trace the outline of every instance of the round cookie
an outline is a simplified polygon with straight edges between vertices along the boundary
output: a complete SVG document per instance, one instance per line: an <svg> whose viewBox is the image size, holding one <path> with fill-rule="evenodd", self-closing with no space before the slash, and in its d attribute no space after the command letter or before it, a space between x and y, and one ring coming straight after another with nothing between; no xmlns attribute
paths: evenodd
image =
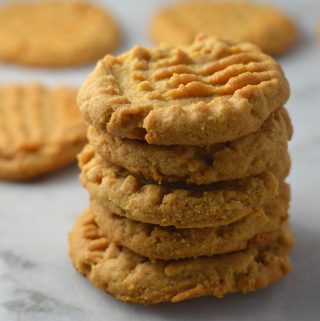
<svg viewBox="0 0 320 321"><path fill-rule="evenodd" d="M173 227L163 227L130 220L114 214L94 201L91 202L90 210L97 224L109 241L126 247L138 254L153 259L171 260L190 257L209 256L243 250L249 247L267 245L276 238L279 227L288 217L287 213L288 209L290 194L288 186L284 185L281 191L281 195L273 200L264 207L264 210L259 209L236 222L229 225L212 228L177 229Z"/></svg>
<svg viewBox="0 0 320 321"><path fill-rule="evenodd" d="M157 260L153 261L136 254L125 247L119 246L114 243L109 243L106 237L98 227L90 213L86 211L77 221L69 237L70 254L74 267L97 287L125 302L149 304L168 301L175 302L206 295L221 297L228 293L237 292L248 292L263 288L280 279L291 270L291 264L288 255L294 243L294 239L288 225L284 225L276 241L267 246L251 248L246 250L233 253L201 258L170 261Z"/></svg>
<svg viewBox="0 0 320 321"><path fill-rule="evenodd" d="M200 36L191 45L182 47L162 46L149 49L141 47L135 47L120 56L115 57L108 55L99 62L80 89L78 99L80 109L85 119L92 125L98 129L123 138L146 140L149 144L170 145L210 145L233 140L257 131L276 108L283 106L289 96L288 84L279 65L270 57L262 53L256 46L246 43L231 43L210 37Z"/></svg>
<svg viewBox="0 0 320 321"><path fill-rule="evenodd" d="M159 184L134 176L124 169L108 163L97 154L95 154L91 146L87 145L83 152L78 156L81 169L80 180L89 191L91 197L114 213L138 221L165 226L173 225L178 228L205 227L226 225L234 222L253 212L278 194L278 183L288 174L289 162L288 156L282 157L274 170L263 173L259 175L240 180L207 185Z"/></svg>
<svg viewBox="0 0 320 321"><path fill-rule="evenodd" d="M120 39L120 34L119 29L114 20L109 13L89 3L78 1L40 1L34 2L8 4L4 6L0 7L0 36L1 40L0 45L0 60L6 62L45 67L58 67L79 65L95 61L118 46Z"/></svg>
<svg viewBox="0 0 320 321"><path fill-rule="evenodd" d="M0 179L13 180L29 180L53 171L66 165L75 160L77 155L86 143L86 126L82 119L77 106L75 89L66 87L58 87L49 89L37 84L31 85L11 85L0 87Z"/></svg>
<svg viewBox="0 0 320 321"><path fill-rule="evenodd" d="M201 147L177 145L171 146L151 145L137 140L123 139L98 130L90 125L88 129L88 138L95 151L112 163L123 168L136 175L142 175L147 178L157 181L180 182L199 184L208 184L228 180L232 180L260 174L275 164L287 148L287 143L292 135L292 125L287 111L283 108L278 108L265 122L257 132L230 142Z"/></svg>
<svg viewBox="0 0 320 321"><path fill-rule="evenodd" d="M266 5L257 4L245 2L226 2L192 1L194 2L175 4L163 9L158 10L151 21L150 32L152 39L157 42L164 42L170 44L190 44L198 32L202 32L208 35L228 40L235 40L252 42L261 48L265 52L274 55L282 54L288 51L295 45L298 39L298 33L294 22L276 9Z"/></svg>

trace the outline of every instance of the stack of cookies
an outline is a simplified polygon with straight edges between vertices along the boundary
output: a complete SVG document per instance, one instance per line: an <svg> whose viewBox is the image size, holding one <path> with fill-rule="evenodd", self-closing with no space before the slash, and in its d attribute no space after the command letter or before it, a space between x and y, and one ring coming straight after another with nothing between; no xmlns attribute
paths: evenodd
<svg viewBox="0 0 320 321"><path fill-rule="evenodd" d="M246 43L233 43L199 35L191 45L178 47L164 46L149 49L136 47L117 57L109 55L99 62L80 90L78 101L83 116L89 123L88 135L89 143L79 156L82 182L90 194L90 207L78 219L70 236L70 252L74 267L94 284L123 301L138 303L176 302L198 296L211 295L219 297L232 292L247 292L267 286L283 277L291 269L288 254L294 242L288 221L290 190L284 181L289 172L290 162L287 147L292 134L290 119L283 106L289 97L289 87L280 67L272 58L262 53L256 46Z"/></svg>

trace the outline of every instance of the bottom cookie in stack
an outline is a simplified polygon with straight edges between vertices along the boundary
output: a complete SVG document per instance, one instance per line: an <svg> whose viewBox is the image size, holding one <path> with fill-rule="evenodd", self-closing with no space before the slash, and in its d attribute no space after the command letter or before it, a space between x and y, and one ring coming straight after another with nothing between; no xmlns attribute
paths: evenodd
<svg viewBox="0 0 320 321"><path fill-rule="evenodd" d="M199 296L211 295L219 297L232 292L249 292L269 285L288 273L291 267L288 254L294 243L288 221L288 210L290 198L289 186L281 182L279 195L262 208L255 211L234 223L217 227L180 229L149 224L131 220L114 214L96 201L92 199L90 208L78 219L70 236L70 254L75 268L98 287L126 302L150 304L167 301L176 302Z"/></svg>
<svg viewBox="0 0 320 321"><path fill-rule="evenodd" d="M206 295L221 297L228 293L237 292L248 292L265 287L278 280L290 271L291 265L288 255L294 243L294 239L288 222L282 224L278 230L276 238L267 245L251 247L241 251L207 257L192 258L177 260L153 260L135 253L128 248L108 240L108 236L97 224L90 210L80 216L69 236L71 258L76 269L98 287L125 302L150 304L168 301L175 302Z"/></svg>

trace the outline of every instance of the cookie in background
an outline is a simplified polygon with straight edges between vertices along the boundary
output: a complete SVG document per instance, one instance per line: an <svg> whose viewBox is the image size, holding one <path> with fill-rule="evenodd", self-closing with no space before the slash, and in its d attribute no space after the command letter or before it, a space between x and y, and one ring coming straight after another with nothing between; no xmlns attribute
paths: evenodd
<svg viewBox="0 0 320 321"><path fill-rule="evenodd" d="M252 42L260 47L265 52L272 55L284 54L292 48L298 40L298 31L294 22L283 13L274 8L267 5L257 4L249 2L244 2L218 1L214 2L208 1L193 1L185 3L177 3L159 10L154 15L151 22L150 31L150 35L153 40L157 42L163 42L171 44L187 44L191 43L197 33L202 32L208 35L228 40L235 40Z"/></svg>
<svg viewBox="0 0 320 321"><path fill-rule="evenodd" d="M117 48L121 39L119 27L110 13L92 4L79 1L45 1L43 2L25 2L9 4L0 7L0 36L1 40L0 45L0 61L42 67L65 67L86 64L95 61L111 51Z"/></svg>
<svg viewBox="0 0 320 321"><path fill-rule="evenodd" d="M49 89L37 84L30 85L8 85L0 88L0 179L18 181L29 180L51 172L69 164L75 160L77 154L82 148L86 142L86 126L79 113L76 101L77 90L66 87L58 87Z"/></svg>

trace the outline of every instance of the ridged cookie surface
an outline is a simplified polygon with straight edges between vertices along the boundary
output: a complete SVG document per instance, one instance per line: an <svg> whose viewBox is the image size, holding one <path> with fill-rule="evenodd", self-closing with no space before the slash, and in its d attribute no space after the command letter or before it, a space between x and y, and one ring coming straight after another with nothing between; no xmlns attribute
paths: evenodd
<svg viewBox="0 0 320 321"><path fill-rule="evenodd" d="M10 180L25 180L34 178L64 166L75 160L77 154L83 147L86 142L86 126L81 117L76 102L76 90L72 88L60 87L49 89L35 84L33 85L11 85L0 88L0 178Z"/></svg>
<svg viewBox="0 0 320 321"><path fill-rule="evenodd" d="M292 135L292 125L287 111L283 108L278 108L265 122L260 129L256 132L230 142L201 147L177 145L170 146L156 145L151 145L138 140L124 139L114 136L90 126L88 130L88 140L95 150L104 158L118 166L123 167L134 174L158 181L181 182L200 184L208 184L228 180L232 180L260 174L268 169L278 161L281 156L287 149L287 143Z"/></svg>
<svg viewBox="0 0 320 321"><path fill-rule="evenodd" d="M241 1L191 1L191 2L176 4L157 11L152 20L150 33L152 38L158 42L164 42L172 44L186 44L191 43L197 33L201 32L224 39L231 40L249 41L259 46L264 52L275 55L284 53L296 44L298 37L297 29L293 21L281 12L269 6Z"/></svg>
<svg viewBox="0 0 320 321"><path fill-rule="evenodd" d="M96 60L117 47L120 40L120 33L118 27L109 13L89 3L78 1L38 1L9 4L0 7L0 61L45 67L73 66L91 62Z"/></svg>
<svg viewBox="0 0 320 321"><path fill-rule="evenodd" d="M70 254L73 264L78 271L86 277L95 285L110 294L125 302L149 304L168 301L175 302L181 301L196 297L208 295L221 297L228 293L237 292L248 292L263 288L280 279L290 271L291 265L288 254L294 244L294 240L290 228L285 224L276 241L267 246L250 248L246 250L233 253L201 258L170 261L157 260L153 261L134 253L125 247L119 246L114 243L109 243L103 232L98 227L89 212L85 212L77 221L69 236Z"/></svg>
<svg viewBox="0 0 320 321"><path fill-rule="evenodd" d="M135 47L120 56L114 57L109 55L100 61L84 83L78 95L79 107L86 120L98 129L123 138L146 140L149 144L172 145L211 145L236 139L257 131L276 108L283 106L289 96L288 84L279 65L270 57L262 53L256 46L246 43L232 43L209 37L199 36L191 45L178 47L170 46L162 46L149 49L141 47Z"/></svg>

